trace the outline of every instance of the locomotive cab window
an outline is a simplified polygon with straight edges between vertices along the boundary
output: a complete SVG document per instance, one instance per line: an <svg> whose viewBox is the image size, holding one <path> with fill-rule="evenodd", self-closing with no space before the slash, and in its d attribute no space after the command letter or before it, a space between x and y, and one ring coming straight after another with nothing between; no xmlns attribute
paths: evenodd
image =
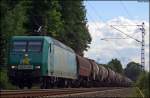
<svg viewBox="0 0 150 98"><path fill-rule="evenodd" d="M31 52L40 52L42 49L42 42L40 41L29 41L28 44L28 51Z"/></svg>
<svg viewBox="0 0 150 98"><path fill-rule="evenodd" d="M13 44L13 50L11 51L18 52L25 52L26 50L26 48L27 42L23 41L14 41Z"/></svg>
<svg viewBox="0 0 150 98"><path fill-rule="evenodd" d="M49 44L49 52L51 52L51 44Z"/></svg>

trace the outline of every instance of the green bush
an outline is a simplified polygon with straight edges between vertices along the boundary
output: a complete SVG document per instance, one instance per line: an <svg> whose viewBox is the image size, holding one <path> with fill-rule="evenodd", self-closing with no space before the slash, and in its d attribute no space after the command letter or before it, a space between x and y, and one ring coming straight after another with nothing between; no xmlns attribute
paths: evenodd
<svg viewBox="0 0 150 98"><path fill-rule="evenodd" d="M146 98L150 98L149 89L149 81L150 83L149 78L150 74L149 76L150 73L148 72L145 72L141 73L141 74L138 79L136 83L136 86L139 87L139 88L142 92Z"/></svg>
<svg viewBox="0 0 150 98"><path fill-rule="evenodd" d="M0 89L16 89L16 86L15 86L10 83L8 78L7 71L6 69L0 69Z"/></svg>

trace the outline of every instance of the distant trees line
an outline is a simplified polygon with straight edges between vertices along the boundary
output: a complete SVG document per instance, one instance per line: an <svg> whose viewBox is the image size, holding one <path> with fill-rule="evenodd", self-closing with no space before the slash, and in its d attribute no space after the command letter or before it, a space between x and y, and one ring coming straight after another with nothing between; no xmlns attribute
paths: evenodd
<svg viewBox="0 0 150 98"><path fill-rule="evenodd" d="M143 93L145 98L149 98L150 96L150 92L149 94L150 90L149 88L150 86L150 77L149 79L150 75L150 72L144 70L144 71L142 70L139 63L134 62L130 62L127 64L125 69L122 68L122 66L121 62L117 59L111 59L113 60L109 61L107 65L104 65L108 67L109 67L115 71L122 74L123 75L127 76L129 78L133 81L133 86L139 87L142 92ZM136 92L134 96L139 97L143 97L138 93L140 92Z"/></svg>
<svg viewBox="0 0 150 98"><path fill-rule="evenodd" d="M139 63L134 62L130 62L125 66L127 67L123 69L122 66L123 66L120 61L116 58L114 59L113 59L106 64L108 65L103 65L110 68L116 72L117 72L128 77L133 81L136 81L141 73L143 72L141 68Z"/></svg>

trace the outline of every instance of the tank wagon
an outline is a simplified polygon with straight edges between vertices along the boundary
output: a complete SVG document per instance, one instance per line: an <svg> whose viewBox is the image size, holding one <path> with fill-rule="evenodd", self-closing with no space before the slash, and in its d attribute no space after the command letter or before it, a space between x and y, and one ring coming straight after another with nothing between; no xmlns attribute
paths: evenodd
<svg viewBox="0 0 150 98"><path fill-rule="evenodd" d="M70 47L68 47L60 42L50 37L44 36L14 36L11 40L10 45L9 58L8 62L9 66L9 78L12 83L13 84L18 86L23 89L26 85L30 89L34 83L40 83L42 88L63 87L86 87L97 86L95 87L102 86L130 86L132 82L131 80L119 74L108 68L103 67L102 65L98 65L95 61L87 58L82 57L76 54L75 53Z"/></svg>
<svg viewBox="0 0 150 98"><path fill-rule="evenodd" d="M75 83L77 87L82 86L88 86L89 83L91 79L92 70L92 66L89 61L89 60L78 55L76 55L77 69L78 76L77 83Z"/></svg>

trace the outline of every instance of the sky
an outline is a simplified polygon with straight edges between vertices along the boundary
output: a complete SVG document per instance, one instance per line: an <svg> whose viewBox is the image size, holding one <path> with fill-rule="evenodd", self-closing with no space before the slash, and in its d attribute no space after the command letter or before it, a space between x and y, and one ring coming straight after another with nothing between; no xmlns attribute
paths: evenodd
<svg viewBox="0 0 150 98"><path fill-rule="evenodd" d="M128 36L123 34L111 27L111 25L136 39L140 40L141 42L141 32L138 26L135 25L141 25L143 21L145 24L144 26L146 35L145 36L145 69L149 71L149 3L147 2L127 1L84 1L84 3L86 10L86 16L88 21L87 26L91 35L92 39L92 41L90 45L89 43L90 49L89 47L88 51L84 51L85 57L96 60L97 62L106 64L112 59L116 58L120 60L123 66L124 69L128 63L132 61L134 61L138 63L140 63L141 44L132 39L126 37ZM128 39L119 39L118 40L114 39L100 40L104 38L127 38ZM123 25L128 25L126 26L121 26Z"/></svg>

